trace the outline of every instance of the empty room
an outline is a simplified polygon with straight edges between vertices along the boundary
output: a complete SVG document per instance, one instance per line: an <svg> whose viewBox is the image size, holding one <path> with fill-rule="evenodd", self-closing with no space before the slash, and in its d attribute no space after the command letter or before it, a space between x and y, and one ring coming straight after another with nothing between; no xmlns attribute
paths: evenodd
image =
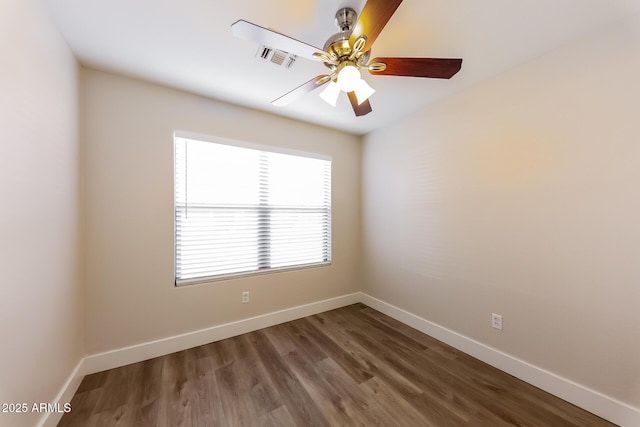
<svg viewBox="0 0 640 427"><path fill-rule="evenodd" d="M0 291L0 427L91 426L640 426L640 2L636 0L322 0L181 0L0 0L0 200L0 258L3 264Z"/></svg>

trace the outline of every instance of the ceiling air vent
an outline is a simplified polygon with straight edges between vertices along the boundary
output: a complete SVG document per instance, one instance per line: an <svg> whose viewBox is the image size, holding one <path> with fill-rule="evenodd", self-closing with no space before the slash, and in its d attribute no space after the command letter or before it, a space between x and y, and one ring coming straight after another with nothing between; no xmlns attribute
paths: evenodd
<svg viewBox="0 0 640 427"><path fill-rule="evenodd" d="M265 46L260 46L256 54L256 57L261 60L270 62L276 65L281 66L287 68L291 68L297 59L296 55L292 54Z"/></svg>

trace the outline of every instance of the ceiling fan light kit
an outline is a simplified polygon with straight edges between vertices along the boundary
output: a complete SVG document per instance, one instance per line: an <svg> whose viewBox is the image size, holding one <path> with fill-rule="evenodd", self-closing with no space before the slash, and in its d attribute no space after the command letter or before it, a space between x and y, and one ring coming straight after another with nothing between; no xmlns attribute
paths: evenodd
<svg viewBox="0 0 640 427"><path fill-rule="evenodd" d="M403 0L368 0L359 17L353 8L342 8L335 14L335 22L340 31L329 37L322 50L287 36L243 20L238 21L231 26L234 36L253 41L265 46L270 46L289 54L320 61L331 70L330 74L320 75L273 101L272 105L281 106L287 105L319 87L327 85L320 95L323 100L335 107L341 91L346 93L356 116L364 116L372 111L368 98L376 91L361 77L360 68L367 69L371 75L383 75L415 77L449 79L461 69L462 59L432 58L375 58L370 61L371 46L402 1Z"/></svg>

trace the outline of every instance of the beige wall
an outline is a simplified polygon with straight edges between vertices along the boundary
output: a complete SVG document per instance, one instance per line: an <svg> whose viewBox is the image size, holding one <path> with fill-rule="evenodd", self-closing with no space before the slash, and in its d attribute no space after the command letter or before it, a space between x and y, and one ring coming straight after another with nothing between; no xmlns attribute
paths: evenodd
<svg viewBox="0 0 640 427"><path fill-rule="evenodd" d="M83 141L86 145L86 259L87 263L86 338L87 352L91 354L179 334L354 292L361 288L359 251L360 229L360 139L342 133L207 99L132 79L92 70L83 70L83 99L85 110ZM177 288L173 287L173 130L180 130L330 155L333 159L333 261L332 266L262 275ZM241 293L245 290L251 291L251 303L241 304Z"/></svg>
<svg viewBox="0 0 640 427"><path fill-rule="evenodd" d="M0 193L0 403L27 403L52 402L82 356L80 268L80 217L78 111L78 67L70 51L37 0L3 0L0 5ZM0 426L34 426L40 414L9 415L0 412Z"/></svg>
<svg viewBox="0 0 640 427"><path fill-rule="evenodd" d="M366 137L363 161L364 232L361 237L360 184L361 144L357 137L207 99L132 79L89 69L82 70L83 179L79 169L77 65L70 52L35 0L5 0L0 6L0 50L5 63L0 69L1 177L0 248L3 275L0 303L0 402L51 402L85 350L89 354L120 348L361 290L465 335L630 404L640 407L640 313L640 271L637 267L640 251L640 151L637 101L640 97L640 18L634 18L603 33L557 51ZM325 154L333 157L333 265L326 267L262 275L175 289L173 283L172 131L181 130ZM33 425L38 415L12 416L0 413L0 425ZM499 333L488 326L491 311L504 315L505 330ZM81 249L81 182L83 188L86 231ZM251 291L251 304L240 304L240 293ZM80 265L85 265L86 288L80 289ZM361 242L365 251L364 282L360 270Z"/></svg>
<svg viewBox="0 0 640 427"><path fill-rule="evenodd" d="M365 292L460 333L622 401L640 407L640 109L640 17L635 17L599 34L556 51L425 110L400 123L367 136L363 156L363 187ZM490 328L491 312L504 315L503 333Z"/></svg>

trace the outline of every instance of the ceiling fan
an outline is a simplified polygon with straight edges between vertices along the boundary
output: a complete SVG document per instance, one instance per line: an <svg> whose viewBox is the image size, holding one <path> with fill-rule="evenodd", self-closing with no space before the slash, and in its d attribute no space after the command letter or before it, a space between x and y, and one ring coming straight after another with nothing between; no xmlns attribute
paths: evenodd
<svg viewBox="0 0 640 427"><path fill-rule="evenodd" d="M244 20L239 20L231 26L234 36L278 49L294 55L323 62L332 72L318 76L271 102L277 106L285 106L306 94L328 83L327 87L320 95L325 101L334 106L341 91L346 92L356 116L363 116L373 111L368 99L375 91L361 78L360 68L367 69L371 75L384 75L449 79L461 69L462 59L438 58L411 58L377 57L370 60L372 45L400 4L403 0L368 0L359 17L352 8L341 8L336 14L336 23L341 31L329 37L322 50L316 47Z"/></svg>

